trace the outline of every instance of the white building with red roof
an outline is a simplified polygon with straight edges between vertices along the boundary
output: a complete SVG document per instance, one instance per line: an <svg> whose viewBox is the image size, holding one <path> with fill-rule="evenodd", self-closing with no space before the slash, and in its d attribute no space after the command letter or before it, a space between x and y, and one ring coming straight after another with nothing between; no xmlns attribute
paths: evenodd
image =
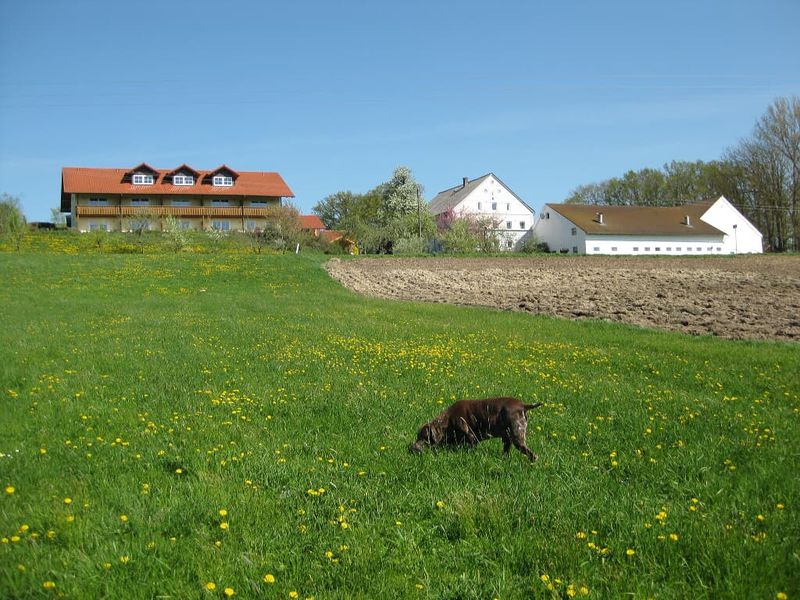
<svg viewBox="0 0 800 600"><path fill-rule="evenodd" d="M197 170L185 164L173 169L156 169L144 162L132 168L75 168L67 167L62 169L61 210L70 214L71 228L80 231L102 230L113 231L129 231L144 219L150 229L163 229L166 218L173 217L181 228L191 230L247 231L263 228L271 207L281 207L284 198L294 197L293 192L277 172L236 171L224 165L212 170Z"/></svg>

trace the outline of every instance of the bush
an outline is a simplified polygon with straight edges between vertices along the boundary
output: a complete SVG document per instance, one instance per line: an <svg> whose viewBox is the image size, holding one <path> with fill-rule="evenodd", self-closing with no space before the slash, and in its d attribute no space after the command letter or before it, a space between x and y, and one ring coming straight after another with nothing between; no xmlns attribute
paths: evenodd
<svg viewBox="0 0 800 600"><path fill-rule="evenodd" d="M418 255L426 253L427 242L423 238L417 237L412 237L410 238L401 238L395 241L393 247L393 253L399 255Z"/></svg>

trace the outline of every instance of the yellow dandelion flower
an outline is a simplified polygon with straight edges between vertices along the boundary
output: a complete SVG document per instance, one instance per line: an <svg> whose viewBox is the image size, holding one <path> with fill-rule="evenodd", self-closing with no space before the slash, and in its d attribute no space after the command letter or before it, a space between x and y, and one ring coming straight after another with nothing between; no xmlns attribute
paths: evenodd
<svg viewBox="0 0 800 600"><path fill-rule="evenodd" d="M121 514L119 518L121 522L125 523L128 522L128 516L124 514Z"/></svg>
<svg viewBox="0 0 800 600"><path fill-rule="evenodd" d="M205 584L205 589L209 591L213 591L216 590L217 585L213 582L210 581Z"/></svg>
<svg viewBox="0 0 800 600"><path fill-rule="evenodd" d="M277 581L274 575L270 573L267 573L263 578L264 582L268 584L273 584Z"/></svg>
<svg viewBox="0 0 800 600"><path fill-rule="evenodd" d="M294 599L298 598L299 595L298 592L294 591L290 591L288 595L289 595L289 597Z"/></svg>
<svg viewBox="0 0 800 600"><path fill-rule="evenodd" d="M626 549L626 555L630 557L635 555L635 550L631 548L627 548L629 549Z"/></svg>
<svg viewBox="0 0 800 600"><path fill-rule="evenodd" d="M235 593L234 589L230 587L226 587L223 592L226 597L231 597L235 595Z"/></svg>
<svg viewBox="0 0 800 600"><path fill-rule="evenodd" d="M221 530L227 530L229 529L229 525L228 522L221 522L219 526Z"/></svg>
<svg viewBox="0 0 800 600"><path fill-rule="evenodd" d="M47 580L42 583L43 588L48 589L54 589L56 586L55 582L48 580Z"/></svg>
<svg viewBox="0 0 800 600"><path fill-rule="evenodd" d="M785 507L783 503L778 503L777 505L776 503L776 508L779 510L783 510Z"/></svg>
<svg viewBox="0 0 800 600"><path fill-rule="evenodd" d="M71 504L72 503L72 499L68 497L66 497L63 499L63 503L67 505Z"/></svg>
<svg viewBox="0 0 800 600"><path fill-rule="evenodd" d="M6 486L5 491L6 494L11 495L15 493L15 487L11 485L7 485L9 486Z"/></svg>
<svg viewBox="0 0 800 600"><path fill-rule="evenodd" d="M589 595L589 591L588 587L584 586L579 587L579 591L580 595L585 596Z"/></svg>
<svg viewBox="0 0 800 600"><path fill-rule="evenodd" d="M678 541L679 537L677 534L673 533L669 534L669 539L672 541Z"/></svg>
<svg viewBox="0 0 800 600"><path fill-rule="evenodd" d="M228 515L228 511L227 510L223 508L218 511L218 513L221 517L225 517Z"/></svg>
<svg viewBox="0 0 800 600"><path fill-rule="evenodd" d="M788 597L786 593L782 592L778 592L776 595L776 600L788 600Z"/></svg>
<svg viewBox="0 0 800 600"><path fill-rule="evenodd" d="M445 507L445 503L441 500L436 502L436 507L440 509L444 508Z"/></svg>

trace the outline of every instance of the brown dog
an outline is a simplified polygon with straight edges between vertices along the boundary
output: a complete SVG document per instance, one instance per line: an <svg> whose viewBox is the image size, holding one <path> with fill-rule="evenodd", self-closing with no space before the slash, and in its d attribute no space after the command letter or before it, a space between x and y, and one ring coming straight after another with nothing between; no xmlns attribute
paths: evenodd
<svg viewBox="0 0 800 600"><path fill-rule="evenodd" d="M421 452L425 446L431 446L455 444L468 444L473 447L483 440L494 437L499 437L503 440L504 452L508 453L512 444L533 462L539 458L526 445L527 420L526 412L542 405L542 403L526 404L513 397L498 397L481 400L465 400L457 401L431 421L422 426L417 435L417 439L408 449L413 452Z"/></svg>

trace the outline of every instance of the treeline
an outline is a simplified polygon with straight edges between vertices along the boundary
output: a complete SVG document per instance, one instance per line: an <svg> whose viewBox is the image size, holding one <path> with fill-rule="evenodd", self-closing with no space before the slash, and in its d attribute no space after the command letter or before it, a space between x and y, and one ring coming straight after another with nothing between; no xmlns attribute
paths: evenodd
<svg viewBox="0 0 800 600"><path fill-rule="evenodd" d="M762 232L766 249L772 251L800 251L800 215L797 210L800 197L800 98L777 98L755 125L752 135L724 153L719 160L705 162L672 161L660 169L645 168L597 183L582 185L575 189L564 202L572 203L608 205L669 206L708 200L724 195Z"/></svg>

